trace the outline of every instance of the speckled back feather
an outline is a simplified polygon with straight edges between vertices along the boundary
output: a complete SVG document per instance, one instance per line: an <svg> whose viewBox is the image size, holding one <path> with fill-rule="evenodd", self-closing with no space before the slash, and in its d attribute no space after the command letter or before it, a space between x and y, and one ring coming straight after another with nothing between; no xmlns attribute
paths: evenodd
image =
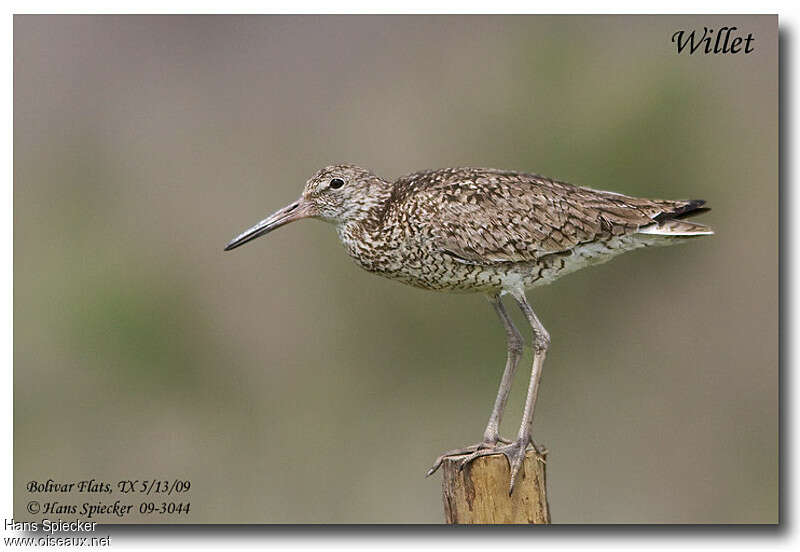
<svg viewBox="0 0 800 552"><path fill-rule="evenodd" d="M668 228L669 215L680 216L705 204L700 200L651 200L580 187L534 174L480 168L450 168L415 173L398 179L394 184L385 217L391 218L401 212L416 212L419 218L431 220L431 238L442 251L464 261L482 264L535 261L545 255L569 251L578 245L638 232L641 228L650 227L650 234L660 234L658 227ZM694 228L696 233L711 233L706 227L684 222L683 227L687 230ZM669 232L677 237L681 232Z"/></svg>

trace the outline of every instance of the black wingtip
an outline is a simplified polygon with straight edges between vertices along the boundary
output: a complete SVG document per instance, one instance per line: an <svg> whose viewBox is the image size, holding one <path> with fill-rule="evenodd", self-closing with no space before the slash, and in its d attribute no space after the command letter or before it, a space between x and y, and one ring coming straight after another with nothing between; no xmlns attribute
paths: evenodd
<svg viewBox="0 0 800 552"><path fill-rule="evenodd" d="M659 221L661 220L672 219L672 220L685 218L698 215L709 211L712 209L708 207L703 207L706 203L706 201L701 199L688 200L686 203L671 211L660 214L655 220Z"/></svg>
<svg viewBox="0 0 800 552"><path fill-rule="evenodd" d="M706 204L706 201L701 199L696 199L694 200L690 200L684 205L680 207L673 212L673 215L679 215L691 213L699 210L702 206Z"/></svg>

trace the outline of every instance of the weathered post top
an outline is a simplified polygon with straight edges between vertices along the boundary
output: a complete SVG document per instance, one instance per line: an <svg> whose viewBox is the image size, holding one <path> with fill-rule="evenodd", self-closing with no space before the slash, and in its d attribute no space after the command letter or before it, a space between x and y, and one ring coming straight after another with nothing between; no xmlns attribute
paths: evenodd
<svg viewBox="0 0 800 552"><path fill-rule="evenodd" d="M463 470L459 470L461 457L447 457L443 463L443 498L446 523L452 524L550 524L550 516L546 493L546 473L544 460L533 450L529 450L517 478L513 493L509 493L510 474L508 460L501 454L480 457L465 465Z"/></svg>

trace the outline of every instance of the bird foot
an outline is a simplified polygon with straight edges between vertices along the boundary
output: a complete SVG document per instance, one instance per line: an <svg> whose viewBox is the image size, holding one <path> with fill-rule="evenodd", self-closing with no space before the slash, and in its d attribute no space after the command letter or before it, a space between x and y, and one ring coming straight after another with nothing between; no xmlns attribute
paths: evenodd
<svg viewBox="0 0 800 552"><path fill-rule="evenodd" d="M509 496L513 491L517 477L525 458L528 444L530 444L537 455L537 459L543 463L546 463L546 459L547 449L541 449L529 438L524 438L510 443L501 445L496 443L495 447L476 450L459 462L459 471L463 470L468 464L477 458L497 454L503 454L509 462L510 473Z"/></svg>
<svg viewBox="0 0 800 552"><path fill-rule="evenodd" d="M458 456L462 456L468 454L473 454L476 452L484 450L494 450L498 445L498 443L509 444L512 442L499 436L496 440L488 440L461 448L450 450L438 456L431 468L426 472L426 478L436 472L441 465L445 458Z"/></svg>

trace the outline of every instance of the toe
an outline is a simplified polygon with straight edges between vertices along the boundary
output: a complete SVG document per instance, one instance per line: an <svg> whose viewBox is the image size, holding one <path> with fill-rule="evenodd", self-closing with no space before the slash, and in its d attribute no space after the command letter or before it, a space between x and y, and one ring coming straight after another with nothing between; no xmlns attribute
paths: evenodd
<svg viewBox="0 0 800 552"><path fill-rule="evenodd" d="M426 477L428 477L437 471L443 462L445 458L473 453L481 448L485 443L477 443L479 444L470 445L466 447L450 450L442 454L437 458L432 466L426 473Z"/></svg>
<svg viewBox="0 0 800 552"><path fill-rule="evenodd" d="M432 467L427 470L425 477L429 477L430 476L437 471L440 466L441 466L442 460L441 458L438 458Z"/></svg>
<svg viewBox="0 0 800 552"><path fill-rule="evenodd" d="M518 475L523 463L524 459L524 455L522 456L517 455L510 463L510 471L511 473L509 491L509 495L511 495L513 491Z"/></svg>
<svg viewBox="0 0 800 552"><path fill-rule="evenodd" d="M468 464L477 458L492 455L501 452L494 448L485 448L477 450L464 459L459 463L459 471L462 471L465 467Z"/></svg>

